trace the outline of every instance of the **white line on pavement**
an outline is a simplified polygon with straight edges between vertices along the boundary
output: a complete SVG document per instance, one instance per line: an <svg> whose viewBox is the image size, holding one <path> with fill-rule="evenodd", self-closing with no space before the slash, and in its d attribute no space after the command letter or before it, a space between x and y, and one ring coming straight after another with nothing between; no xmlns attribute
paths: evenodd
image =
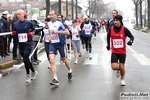
<svg viewBox="0 0 150 100"><path fill-rule="evenodd" d="M133 55L141 65L150 65L150 59L148 58L143 54L133 54Z"/></svg>
<svg viewBox="0 0 150 100"><path fill-rule="evenodd" d="M92 59L90 61L89 58L86 58L83 64L84 65L97 65L98 61L98 54L92 54Z"/></svg>
<svg viewBox="0 0 150 100"><path fill-rule="evenodd" d="M131 47L127 46L134 54L137 54Z"/></svg>

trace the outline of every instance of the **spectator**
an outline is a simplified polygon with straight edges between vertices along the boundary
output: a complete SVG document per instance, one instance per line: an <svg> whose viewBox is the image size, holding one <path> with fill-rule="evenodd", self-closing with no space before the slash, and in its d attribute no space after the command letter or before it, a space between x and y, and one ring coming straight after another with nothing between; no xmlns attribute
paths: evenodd
<svg viewBox="0 0 150 100"><path fill-rule="evenodd" d="M10 31L7 19L8 11L4 11L2 14L1 21L1 26L3 34L5 32L10 32ZM3 55L6 56L4 55L9 56L10 56L7 52L7 40L8 36L6 35L5 34L2 38L2 43L3 47L1 48L5 48L3 50Z"/></svg>
<svg viewBox="0 0 150 100"><path fill-rule="evenodd" d="M12 35L10 34L8 38L8 42L7 49L8 53L9 53L13 52L10 50L10 44L12 39ZM8 22L10 31L12 31L12 21L13 17L11 16L8 17Z"/></svg>
<svg viewBox="0 0 150 100"><path fill-rule="evenodd" d="M18 59L17 55L18 41L18 36L16 35L14 36L13 37L13 60L18 60L19 58ZM14 31L14 23L18 21L18 19L16 13L15 13L13 17L12 23L12 27Z"/></svg>

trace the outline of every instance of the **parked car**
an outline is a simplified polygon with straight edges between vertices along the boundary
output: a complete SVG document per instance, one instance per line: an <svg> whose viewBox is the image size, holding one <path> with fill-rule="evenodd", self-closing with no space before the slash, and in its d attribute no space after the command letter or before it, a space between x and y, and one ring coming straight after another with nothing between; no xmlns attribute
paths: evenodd
<svg viewBox="0 0 150 100"><path fill-rule="evenodd" d="M131 24L135 24L135 20L133 18L131 21Z"/></svg>

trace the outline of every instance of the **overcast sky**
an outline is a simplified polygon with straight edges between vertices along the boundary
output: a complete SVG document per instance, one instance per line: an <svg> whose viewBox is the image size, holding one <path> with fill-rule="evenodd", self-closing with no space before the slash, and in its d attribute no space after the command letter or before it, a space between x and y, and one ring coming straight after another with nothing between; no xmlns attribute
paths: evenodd
<svg viewBox="0 0 150 100"><path fill-rule="evenodd" d="M124 15L125 18L130 17L130 19L132 19L134 15L134 11L133 8L134 10L134 5L132 0L105 0L105 2L114 2L115 3L117 8L123 12L125 16Z"/></svg>

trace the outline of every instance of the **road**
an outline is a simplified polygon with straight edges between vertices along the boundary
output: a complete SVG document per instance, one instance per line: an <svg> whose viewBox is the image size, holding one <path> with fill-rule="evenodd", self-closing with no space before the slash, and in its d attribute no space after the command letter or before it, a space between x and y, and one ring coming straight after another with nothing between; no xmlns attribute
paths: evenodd
<svg viewBox="0 0 150 100"><path fill-rule="evenodd" d="M126 24L130 30L136 39L131 47L127 46L126 72L125 80L126 82L126 86L120 86L120 79L116 77L116 73L111 69L110 62L110 56L111 52L106 50L106 32L102 32L98 33L97 38L93 40L93 59L91 60L87 59L85 55L85 49L81 51L83 56L79 58L79 63L75 66L74 63L73 54L68 54L68 59L70 60L71 66L73 70L73 81L68 81L67 77L67 73L68 73L67 69L63 63L59 61L59 55L56 59L56 64L57 68L58 78L60 85L59 87L52 86L49 84L53 79L51 71L47 68L49 65L48 61L47 61L45 52L39 53L39 59L43 61L38 65L33 67L39 72L36 79L31 82L32 83L26 84L25 81L25 70L23 66L19 69L15 69L9 68L10 71L6 74L3 75L0 79L0 100L120 100L120 92L150 92L150 80L149 76L150 72L150 38L150 34L146 34L139 31L133 30L132 27Z"/></svg>

